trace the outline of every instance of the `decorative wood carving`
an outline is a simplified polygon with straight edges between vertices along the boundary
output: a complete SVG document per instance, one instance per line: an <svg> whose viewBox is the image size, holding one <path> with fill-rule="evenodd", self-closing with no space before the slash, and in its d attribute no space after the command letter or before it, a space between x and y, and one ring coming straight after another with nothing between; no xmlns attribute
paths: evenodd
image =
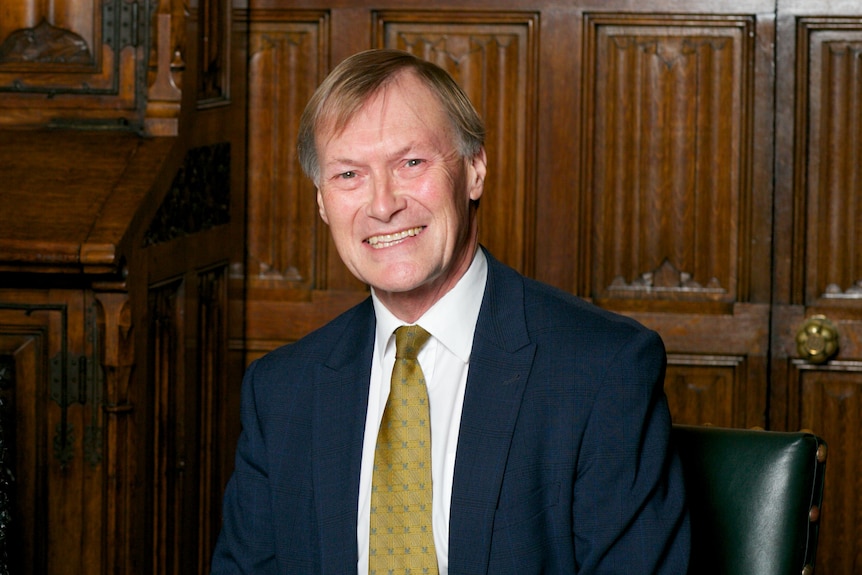
<svg viewBox="0 0 862 575"><path fill-rule="evenodd" d="M197 435L199 448L197 452L197 520L193 524L198 526L199 544L197 548L198 573L209 573L211 557L221 524L219 513L223 491L223 478L219 472L219 462L226 447L220 440L220 419L223 415L224 397L234 382L227 382L226 355L228 302L227 291L227 268L217 267L198 274L198 361L200 368L197 385L197 402L190 409L198 423Z"/></svg>
<svg viewBox="0 0 862 575"><path fill-rule="evenodd" d="M494 13L398 10L374 12L377 46L405 50L440 65L458 81L485 120L487 129L486 145L490 169L485 184L485 198L480 209L480 240L501 260L529 275L534 273L535 227L536 114L538 107L538 12L514 12Z"/></svg>
<svg viewBox="0 0 862 575"><path fill-rule="evenodd" d="M753 67L754 18L742 17L715 19L697 16L680 19L647 16L590 14L586 16L585 84L584 129L587 160L584 172L587 208L583 213L584 245L591 245L591 284L594 297L610 296L609 286L619 286L619 276L628 282L632 270L657 268L665 259L690 272L691 280L701 285L725 286L723 291L701 290L702 298L735 301L747 291L741 276L749 236L751 143L752 118L749 99ZM677 298L676 290L668 289L660 297ZM643 297L646 291L628 294Z"/></svg>
<svg viewBox="0 0 862 575"><path fill-rule="evenodd" d="M327 14L323 12L254 13L249 32L248 157L248 280L251 287L280 288L326 288L326 260L328 232L319 220L314 187L302 173L295 151L299 119L305 104L327 71Z"/></svg>
<svg viewBox="0 0 862 575"><path fill-rule="evenodd" d="M47 314L56 327L51 335L56 349L48 361L48 396L56 408L57 413L52 440L52 453L61 470L66 471L75 458L82 454L84 460L94 467L101 462L101 409L102 387L101 372L95 357L88 351L84 353L72 351L70 340L70 311L67 303L0 303L0 309L13 310L27 316L35 314ZM89 342L89 350L98 345L98 337L95 331L95 322L90 309L79 328Z"/></svg>
<svg viewBox="0 0 862 575"><path fill-rule="evenodd" d="M113 128L142 128L145 113L146 59L152 37L150 16L157 0L55 0L49 3L33 0L21 0L3 4L3 20L0 24L0 78L0 126L86 125Z"/></svg>
<svg viewBox="0 0 862 575"><path fill-rule="evenodd" d="M230 171L231 159L229 142L189 149L183 167L178 171L166 196L144 236L144 245L153 245L206 230L230 222Z"/></svg>
<svg viewBox="0 0 862 575"><path fill-rule="evenodd" d="M182 278L150 289L148 307L152 338L151 349L153 381L148 383L152 386L154 421L152 439L155 455L152 482L154 487L153 510L154 537L153 550L153 573L178 573L182 541L177 502L182 500L181 493L185 470L184 436L185 396L183 383L187 362L193 362L195 358L186 358L182 348L187 311L185 297L186 285Z"/></svg>
<svg viewBox="0 0 862 575"><path fill-rule="evenodd" d="M84 39L73 32L56 27L43 20L36 27L17 30L8 36L0 47L0 63L14 63L85 64L92 63L92 55Z"/></svg>
<svg viewBox="0 0 862 575"><path fill-rule="evenodd" d="M198 35L198 74L197 91L198 107L210 107L216 105L229 103L230 91L229 73L231 26L231 0L204 0L199 2L198 15L198 27L200 31Z"/></svg>
<svg viewBox="0 0 862 575"><path fill-rule="evenodd" d="M815 302L817 298L838 299L859 299L862 295L862 205L859 192L859 183L862 179L862 38L862 18L802 18L799 23L800 39L797 49L800 75L797 84L803 87L797 105L808 114L796 116L804 120L797 133L807 138L801 145L796 166L805 176L796 180L805 187L796 193L805 199L807 228L806 247L806 302Z"/></svg>
<svg viewBox="0 0 862 575"><path fill-rule="evenodd" d="M177 73L185 68L182 58L182 51L174 48L175 38L172 33L172 15L168 13L156 13L155 65L151 66L154 79L148 88L146 102L147 109L145 125L150 135L167 136L177 135L179 116L182 94Z"/></svg>
<svg viewBox="0 0 862 575"><path fill-rule="evenodd" d="M219 473L219 420L221 397L227 392L226 373L227 265L221 265L165 282L150 289L148 308L153 337L150 351L153 365L151 387L153 391L154 498L153 505L154 543L152 559L155 573L182 573L188 571L187 561L194 561L197 573L208 573L213 544L220 524L217 518L224 478Z"/></svg>
<svg viewBox="0 0 862 575"><path fill-rule="evenodd" d="M127 292L101 292L96 294L98 324L101 344L98 349L99 360L104 376L104 461L105 472L108 479L105 494L105 573L130 572L132 557L130 550L130 530L132 518L132 488L135 466L135 434L130 418L134 407L130 400L130 387L134 365L134 332L131 317L131 308Z"/></svg>
<svg viewBox="0 0 862 575"><path fill-rule="evenodd" d="M0 298L0 357L12 358L14 373L14 411L16 435L15 476L15 532L9 540L10 572L26 574L58 572L62 562L82 548L99 547L96 543L101 537L103 507L100 499L104 485L101 466L93 467L87 457L82 439L84 430L93 420L101 418L101 407L89 401L82 403L79 393L71 402L72 374L66 369L72 361L59 362L60 389L65 389L69 400L64 407L45 398L52 381L51 359L59 357L74 358L89 357L89 349L84 340L86 316L84 303L81 298L69 297L46 298L47 291L36 297L22 298L6 288ZM95 557L88 553L83 556L92 572L100 573L102 563L97 551ZM53 447L64 440L63 457L58 459ZM62 429L73 431L62 438Z"/></svg>
<svg viewBox="0 0 862 575"><path fill-rule="evenodd" d="M726 295L726 290L721 287L720 283L715 277L705 287L693 280L690 273L680 271L672 263L665 259L659 267L649 272L644 273L629 284L622 276L617 276L608 288L611 295L622 297L651 297L673 292L701 297L706 294Z"/></svg>

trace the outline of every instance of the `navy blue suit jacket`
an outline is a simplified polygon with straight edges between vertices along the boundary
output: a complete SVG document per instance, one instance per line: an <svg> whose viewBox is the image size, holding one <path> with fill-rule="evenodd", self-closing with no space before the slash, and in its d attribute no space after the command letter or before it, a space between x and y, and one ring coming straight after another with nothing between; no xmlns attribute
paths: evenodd
<svg viewBox="0 0 862 575"><path fill-rule="evenodd" d="M449 567L450 575L615 574L686 573L689 550L689 528L680 463L669 447L670 418L662 387L666 354L659 336L633 321L602 310L568 294L526 278L489 256L489 273L471 356L455 464L450 518ZM375 322L370 298L300 341L270 353L249 367L243 384L242 431L237 450L235 471L225 491L223 528L213 558L213 574L353 574L357 567L357 514L360 468Z"/></svg>

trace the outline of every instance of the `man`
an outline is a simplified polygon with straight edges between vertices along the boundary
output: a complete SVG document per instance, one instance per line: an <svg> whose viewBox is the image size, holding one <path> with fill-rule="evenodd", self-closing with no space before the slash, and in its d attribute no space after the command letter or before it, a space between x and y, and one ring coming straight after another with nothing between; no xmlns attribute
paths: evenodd
<svg viewBox="0 0 862 575"><path fill-rule="evenodd" d="M570 295L521 276L479 247L476 214L487 170L483 123L457 84L442 69L402 52L378 49L357 54L335 68L309 102L300 125L299 160L316 185L320 216L329 225L338 253L354 275L371 286L372 297L298 342L270 353L249 367L243 386L242 433L237 449L236 468L225 493L223 529L213 558L213 573L302 574L436 573L453 575L506 574L685 574L690 539L680 465L669 446L670 418L662 387L666 354L658 336L633 321L604 311ZM383 440L395 396L399 378L425 393L431 410L414 424L426 432L430 416L430 440ZM394 367L416 360L396 357L394 329L415 323L431 334L426 344L417 343L419 372L389 380ZM431 458L395 464L411 471L410 479L377 479L394 465L382 455L399 443ZM382 503L383 492L404 489L398 504ZM395 532L396 542L380 542Z"/></svg>

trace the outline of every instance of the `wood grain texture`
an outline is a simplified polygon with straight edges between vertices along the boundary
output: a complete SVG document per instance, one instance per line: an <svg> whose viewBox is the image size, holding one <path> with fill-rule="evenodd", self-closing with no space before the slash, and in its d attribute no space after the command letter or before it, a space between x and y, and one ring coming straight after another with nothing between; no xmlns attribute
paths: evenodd
<svg viewBox="0 0 862 575"><path fill-rule="evenodd" d="M735 21L689 18L685 20L621 16L588 18L588 53L594 54L592 83L586 86L587 102L585 111L594 121L594 132L587 134L590 214L592 245L591 290L594 297L638 297L650 291L638 287L663 289L663 297L737 301L749 292L741 282L740 266L744 266L749 232L746 224L752 196L746 171L751 164L751 92L753 20L744 17ZM662 282L664 269L684 278Z"/></svg>
<svg viewBox="0 0 862 575"><path fill-rule="evenodd" d="M251 288L280 289L309 288L326 281L325 269L320 274L318 252L326 253L326 236L317 230L326 226L318 218L315 189L302 172L296 157L296 136L302 109L326 71L323 67L326 57L326 13L281 14L270 18L257 14L249 25L249 55L248 180L249 256L248 277Z"/></svg>

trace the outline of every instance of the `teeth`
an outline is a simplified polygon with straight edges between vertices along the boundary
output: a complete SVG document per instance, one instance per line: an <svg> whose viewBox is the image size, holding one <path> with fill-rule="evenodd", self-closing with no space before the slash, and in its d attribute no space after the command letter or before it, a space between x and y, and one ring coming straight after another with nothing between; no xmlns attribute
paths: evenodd
<svg viewBox="0 0 862 575"><path fill-rule="evenodd" d="M373 247L378 248L386 247L391 244L402 240L408 237L418 235L423 229L423 227L417 227L395 233L373 236L367 239L367 243Z"/></svg>

